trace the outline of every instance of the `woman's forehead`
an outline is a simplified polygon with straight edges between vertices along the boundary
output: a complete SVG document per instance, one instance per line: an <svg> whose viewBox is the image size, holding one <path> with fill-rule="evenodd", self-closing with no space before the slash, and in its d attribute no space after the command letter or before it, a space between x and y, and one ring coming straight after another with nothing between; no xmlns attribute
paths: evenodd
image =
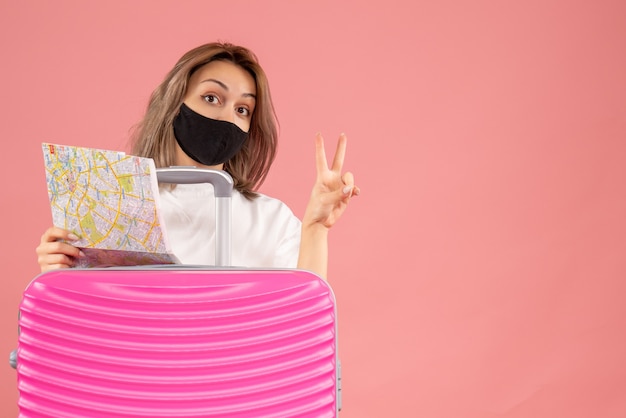
<svg viewBox="0 0 626 418"><path fill-rule="evenodd" d="M246 70L240 66L229 61L217 60L208 63L197 69L192 75L190 80L190 84L199 86L212 84L216 84L229 91L232 90L238 93L256 95L256 84L251 74Z"/></svg>

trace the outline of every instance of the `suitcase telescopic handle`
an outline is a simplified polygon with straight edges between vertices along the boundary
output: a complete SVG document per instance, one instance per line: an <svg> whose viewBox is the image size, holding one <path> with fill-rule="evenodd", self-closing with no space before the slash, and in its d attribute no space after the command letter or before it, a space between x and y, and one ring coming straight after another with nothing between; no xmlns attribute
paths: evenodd
<svg viewBox="0 0 626 418"><path fill-rule="evenodd" d="M213 184L216 201L215 205L216 219L216 266L231 266L231 200L233 187L234 183L232 178L226 171L199 168L191 166L174 166L166 168L159 168L156 170L157 178L160 183L181 184L187 184L208 183Z"/></svg>

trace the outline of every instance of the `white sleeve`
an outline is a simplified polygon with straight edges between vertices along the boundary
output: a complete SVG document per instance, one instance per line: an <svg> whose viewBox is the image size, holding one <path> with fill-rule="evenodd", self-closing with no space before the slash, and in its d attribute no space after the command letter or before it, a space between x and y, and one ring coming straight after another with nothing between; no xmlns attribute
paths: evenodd
<svg viewBox="0 0 626 418"><path fill-rule="evenodd" d="M301 234L301 221L288 209L288 216L283 225L284 230L282 236L278 242L273 263L275 268L296 268L298 262Z"/></svg>

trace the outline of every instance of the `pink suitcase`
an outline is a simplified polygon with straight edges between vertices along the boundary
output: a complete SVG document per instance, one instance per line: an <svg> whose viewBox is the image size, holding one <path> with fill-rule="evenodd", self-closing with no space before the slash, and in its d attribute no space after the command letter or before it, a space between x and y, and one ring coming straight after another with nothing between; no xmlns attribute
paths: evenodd
<svg viewBox="0 0 626 418"><path fill-rule="evenodd" d="M38 275L26 289L20 307L17 371L20 417L125 417L336 417L341 406L340 369L337 354L337 336L335 300L331 288L315 274L300 270L253 270L223 267L159 266L121 268L57 270ZM216 184L217 198L222 225L217 227L221 242L229 243L229 190L223 193ZM181 170L159 172L159 181L176 182L214 181L210 170L180 178ZM220 264L229 264L229 250L220 244L217 259Z"/></svg>

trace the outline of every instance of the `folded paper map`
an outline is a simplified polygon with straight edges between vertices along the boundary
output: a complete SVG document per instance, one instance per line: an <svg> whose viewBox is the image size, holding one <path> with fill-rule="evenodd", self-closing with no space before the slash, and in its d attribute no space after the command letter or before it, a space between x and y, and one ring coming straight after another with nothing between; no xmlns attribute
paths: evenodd
<svg viewBox="0 0 626 418"><path fill-rule="evenodd" d="M80 239L70 243L81 249L86 256L77 259L77 267L124 266L150 264L168 264L179 263L169 247L159 208L159 196L155 165L153 159L127 155L122 152L44 143L43 148L47 185L54 225L72 232Z"/></svg>

